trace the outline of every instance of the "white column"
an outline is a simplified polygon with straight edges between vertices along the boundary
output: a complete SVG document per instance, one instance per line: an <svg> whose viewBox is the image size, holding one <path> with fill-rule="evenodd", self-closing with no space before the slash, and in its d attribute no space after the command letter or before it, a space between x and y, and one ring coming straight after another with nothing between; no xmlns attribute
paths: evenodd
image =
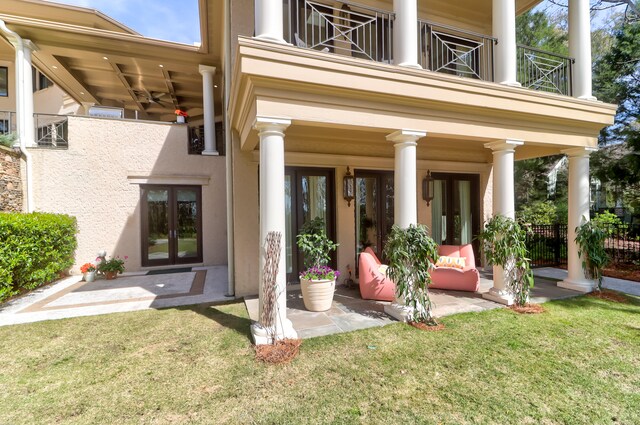
<svg viewBox="0 0 640 425"><path fill-rule="evenodd" d="M260 312L262 312L263 302L262 296L263 286L262 272L266 258L264 246L268 233L273 231L280 232L282 236L279 267L276 281L277 313L275 329L266 329L256 322L251 328L255 344L270 344L272 336L278 339L298 337L291 323L286 316L286 274L285 241L286 228L285 223L285 172L284 149L284 131L291 124L291 120L266 117L257 117L254 127L258 130L260 156L259 170L260 210Z"/></svg>
<svg viewBox="0 0 640 425"><path fill-rule="evenodd" d="M36 146L35 133L34 106L33 98L32 55L32 51L36 50L35 45L29 40L25 40L20 44L14 44L16 55L16 102L17 128L20 139L23 140L26 147Z"/></svg>
<svg viewBox="0 0 640 425"><path fill-rule="evenodd" d="M280 43L286 43L283 37L283 4L282 0L255 0L255 38Z"/></svg>
<svg viewBox="0 0 640 425"><path fill-rule="evenodd" d="M492 149L493 153L493 215L501 215L515 220L515 200L514 177L514 160L515 148L523 144L522 140L506 140L485 144L486 148ZM492 301L510 305L514 302L512 295L507 291L502 267L493 266L493 286L488 293L483 294L483 297Z"/></svg>
<svg viewBox="0 0 640 425"><path fill-rule="evenodd" d="M589 221L589 198L590 190L589 167L589 154L597 149L594 148L573 148L562 152L568 156L569 177L568 182L568 226L567 230L568 258L568 277L557 286L582 292L591 292L595 287L594 281L586 279L582 266L582 261L578 255L579 249L575 241L576 233L575 229L585 221Z"/></svg>
<svg viewBox="0 0 640 425"><path fill-rule="evenodd" d="M394 62L396 65L419 69L421 67L418 63L418 31L417 0L394 0L394 7L395 19L393 27L393 50Z"/></svg>
<svg viewBox="0 0 640 425"><path fill-rule="evenodd" d="M589 0L569 0L569 17L568 21L569 31L569 55L575 59L575 61L572 72L572 86L573 96L579 98L589 100L597 100L592 95L592 67L591 44L590 9Z"/></svg>
<svg viewBox="0 0 640 425"><path fill-rule="evenodd" d="M416 155L417 147L417 140L426 136L426 132L406 130L399 130L387 136L387 140L394 143L395 153L394 176L394 223L402 228L407 228L411 225L417 224L417 159ZM401 297L397 296L396 301L392 304L384 306L385 313L400 321L406 321L409 311Z"/></svg>
<svg viewBox="0 0 640 425"><path fill-rule="evenodd" d="M203 104L204 126L204 134L205 138L204 143L204 150L201 155L218 156L219 154L216 148L215 115L214 84L214 77L216 70L216 68L212 66L200 65L199 70L203 80Z"/></svg>
<svg viewBox="0 0 640 425"><path fill-rule="evenodd" d="M516 57L516 29L515 0L493 0L492 24L493 30L493 36L498 39L498 43L494 47L494 54L495 72L494 81L503 84L513 86L521 86L517 81L516 74L517 61Z"/></svg>

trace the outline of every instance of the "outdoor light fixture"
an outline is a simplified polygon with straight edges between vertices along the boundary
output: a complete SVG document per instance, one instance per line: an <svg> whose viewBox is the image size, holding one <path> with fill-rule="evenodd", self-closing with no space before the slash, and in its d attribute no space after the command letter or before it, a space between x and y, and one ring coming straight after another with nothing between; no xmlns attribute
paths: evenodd
<svg viewBox="0 0 640 425"><path fill-rule="evenodd" d="M434 199L434 181L429 170L428 169L427 173L422 182L422 192L423 200L426 201L427 206L429 206L430 202Z"/></svg>
<svg viewBox="0 0 640 425"><path fill-rule="evenodd" d="M352 175L348 166L347 171L343 179L343 195L344 199L348 202L348 206L350 207L350 202L354 199L355 179L353 173Z"/></svg>

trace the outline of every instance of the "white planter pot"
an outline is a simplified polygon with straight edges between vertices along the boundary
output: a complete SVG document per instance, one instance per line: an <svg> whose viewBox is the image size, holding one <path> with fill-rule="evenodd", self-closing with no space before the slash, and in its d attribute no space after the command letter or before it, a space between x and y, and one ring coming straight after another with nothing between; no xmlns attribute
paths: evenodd
<svg viewBox="0 0 640 425"><path fill-rule="evenodd" d="M177 115L176 118L176 122L179 123L185 123L186 121L184 116Z"/></svg>
<svg viewBox="0 0 640 425"><path fill-rule="evenodd" d="M87 282L91 282L95 281L96 273L95 271L90 271L92 272L86 272L84 275L84 280Z"/></svg>
<svg viewBox="0 0 640 425"><path fill-rule="evenodd" d="M310 311L320 312L329 310L332 306L333 296L335 289L335 280L313 280L301 279L301 289L305 308Z"/></svg>

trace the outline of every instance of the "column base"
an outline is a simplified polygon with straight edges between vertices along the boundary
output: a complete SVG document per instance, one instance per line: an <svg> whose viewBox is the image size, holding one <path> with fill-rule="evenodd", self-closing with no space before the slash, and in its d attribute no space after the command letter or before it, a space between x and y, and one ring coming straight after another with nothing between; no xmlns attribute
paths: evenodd
<svg viewBox="0 0 640 425"><path fill-rule="evenodd" d="M597 98L591 95L587 95L589 96L578 96L578 99L590 101L597 101Z"/></svg>
<svg viewBox="0 0 640 425"><path fill-rule="evenodd" d="M384 312L388 315L401 322L407 322L407 319L411 312L411 308L401 304L393 302L392 304L384 306Z"/></svg>
<svg viewBox="0 0 640 425"><path fill-rule="evenodd" d="M283 320L283 324L282 328L277 326L275 327L265 328L257 322L254 322L251 326L251 333L255 345L261 345L272 344L274 340L291 339L298 339L297 332L296 332L290 320L285 318Z"/></svg>
<svg viewBox="0 0 640 425"><path fill-rule="evenodd" d="M206 156L219 156L219 152L215 151L203 151L201 154L201 155Z"/></svg>
<svg viewBox="0 0 640 425"><path fill-rule="evenodd" d="M404 63L395 64L398 66L414 69L424 69L417 63L406 62Z"/></svg>
<svg viewBox="0 0 640 425"><path fill-rule="evenodd" d="M489 292L482 294L483 298L494 302L510 306L514 304L514 298L509 292L505 290L492 287Z"/></svg>
<svg viewBox="0 0 640 425"><path fill-rule="evenodd" d="M596 286L595 282L587 279L581 280L583 279L572 279L568 278L564 280L557 283L557 286L563 288L568 289L579 292L585 293L589 293L595 290Z"/></svg>
<svg viewBox="0 0 640 425"><path fill-rule="evenodd" d="M288 45L292 45L289 43L285 40L281 38L275 37L273 37L269 35L262 35L258 36L254 36L253 38L259 40L271 42Z"/></svg>
<svg viewBox="0 0 640 425"><path fill-rule="evenodd" d="M502 81L504 82L500 82L500 84L512 87L522 87L521 83L520 83L516 81Z"/></svg>

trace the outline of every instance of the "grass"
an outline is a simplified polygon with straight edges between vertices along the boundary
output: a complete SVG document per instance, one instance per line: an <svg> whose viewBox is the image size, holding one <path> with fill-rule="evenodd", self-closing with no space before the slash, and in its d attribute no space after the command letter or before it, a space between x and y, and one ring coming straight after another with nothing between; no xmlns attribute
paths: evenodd
<svg viewBox="0 0 640 425"><path fill-rule="evenodd" d="M547 314L518 315L506 309L443 318L446 328L443 332L426 332L401 324L304 341L300 355L291 365L268 366L255 362L249 339L247 313L240 302L221 306L147 311L46 322L0 328L0 423L22 424L43 423L145 423L162 424L185 423L430 423L463 424L469 423L566 424L640 423L640 300L634 297L629 304L618 304L587 297L546 303Z"/></svg>

